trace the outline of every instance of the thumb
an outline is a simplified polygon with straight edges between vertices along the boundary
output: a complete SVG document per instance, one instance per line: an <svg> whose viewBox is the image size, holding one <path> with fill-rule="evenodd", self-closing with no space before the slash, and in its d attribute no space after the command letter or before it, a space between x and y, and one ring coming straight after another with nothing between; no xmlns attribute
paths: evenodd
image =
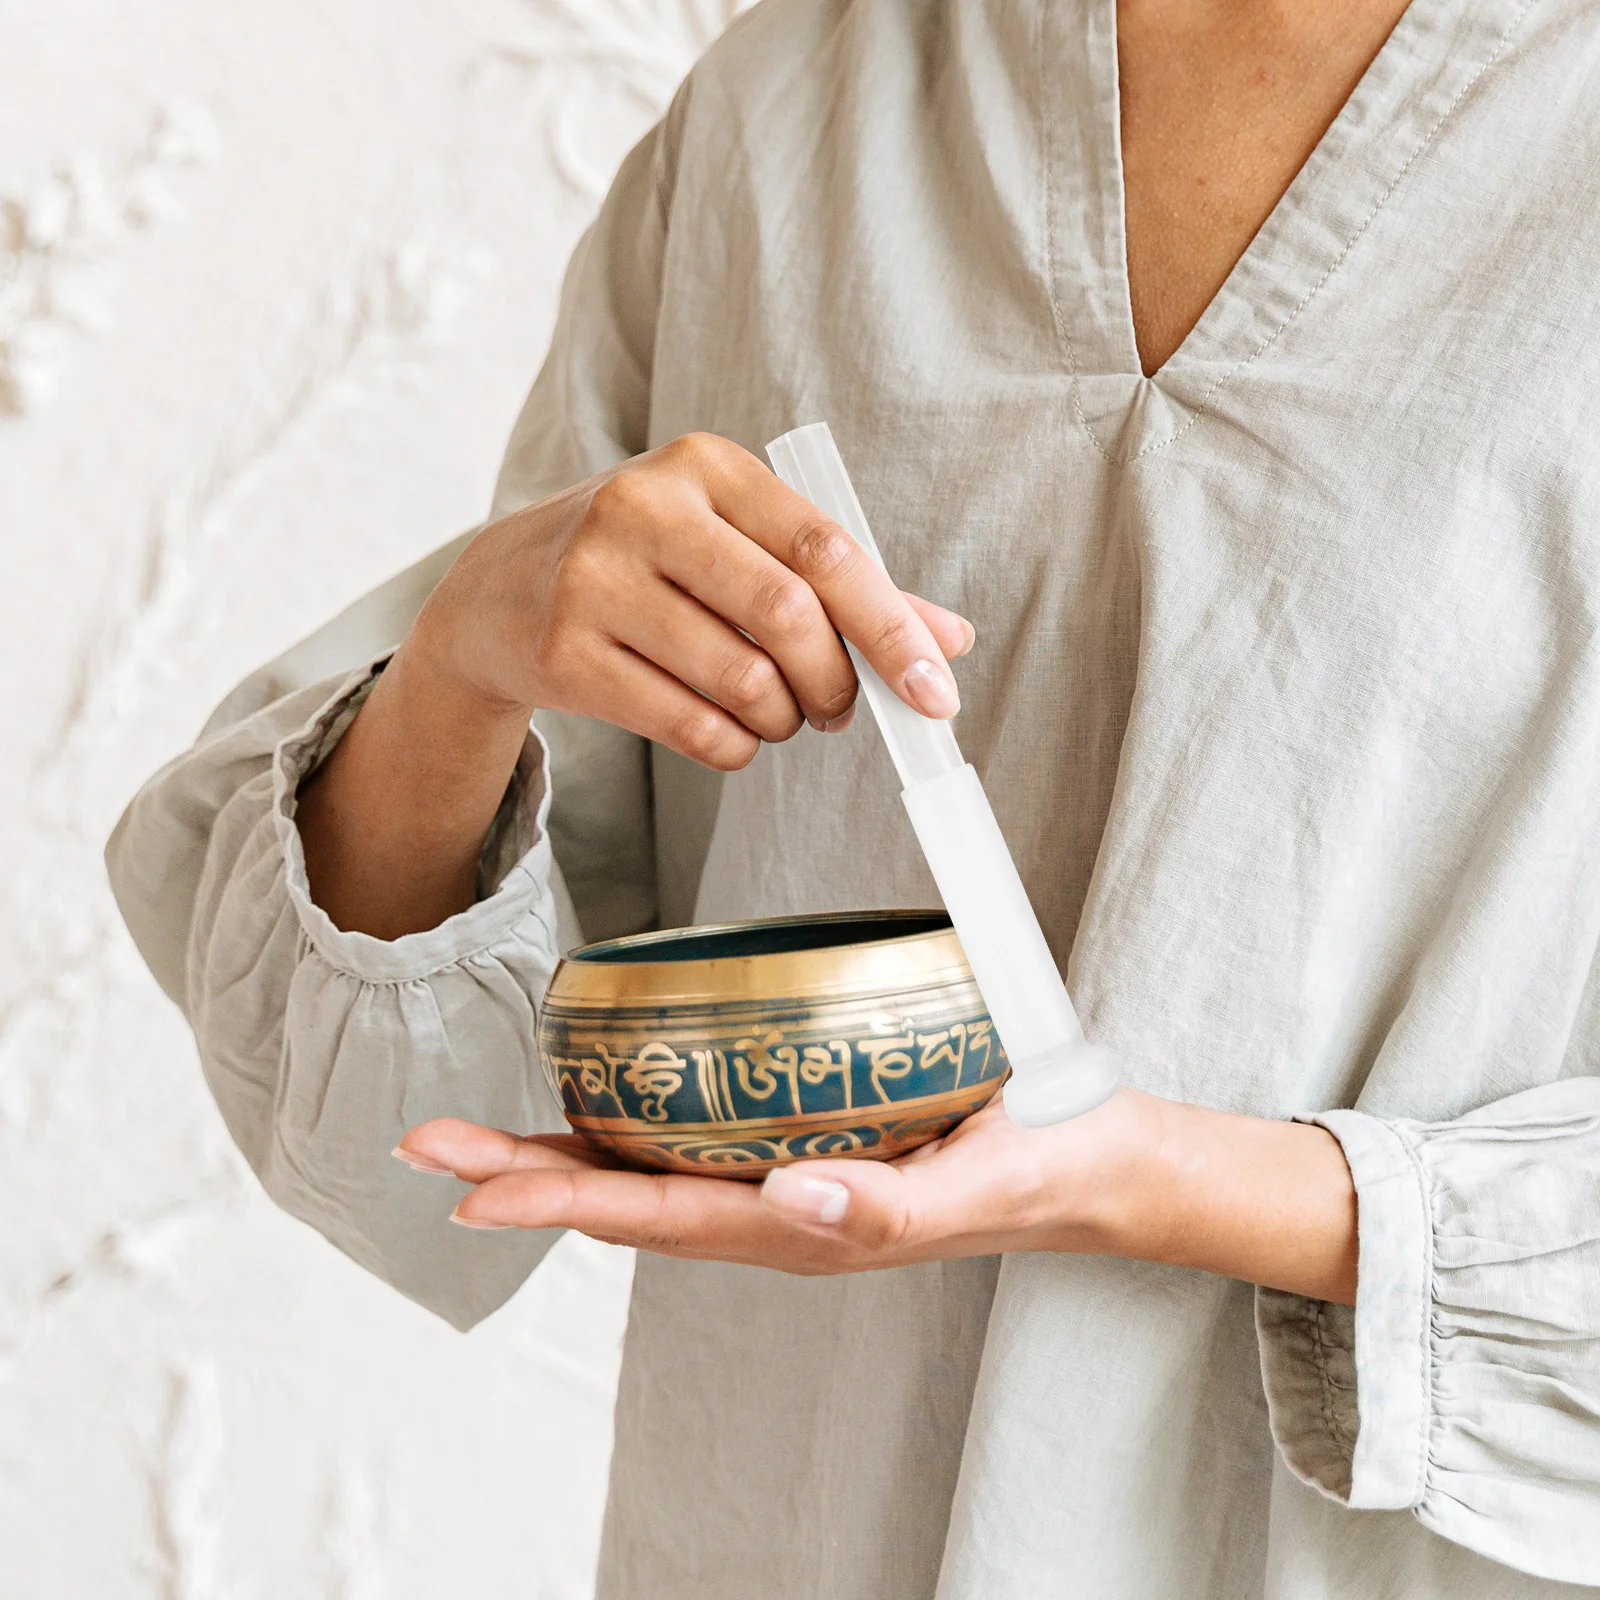
<svg viewBox="0 0 1600 1600"><path fill-rule="evenodd" d="M891 1248L905 1240L911 1225L910 1187L898 1170L879 1161L809 1161L775 1169L764 1180L760 1195L761 1203L778 1218L814 1234L841 1239L875 1251Z"/></svg>

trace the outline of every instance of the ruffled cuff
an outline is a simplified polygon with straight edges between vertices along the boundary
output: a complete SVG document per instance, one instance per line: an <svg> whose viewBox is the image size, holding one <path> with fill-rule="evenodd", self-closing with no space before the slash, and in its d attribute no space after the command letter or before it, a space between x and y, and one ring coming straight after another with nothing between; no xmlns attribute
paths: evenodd
<svg viewBox="0 0 1600 1600"><path fill-rule="evenodd" d="M1265 1289L1257 1291L1257 1315L1266 1391L1273 1429L1288 1466L1303 1480L1358 1509L1404 1509L1420 1501L1425 1481L1428 1438L1432 1232L1423 1174L1413 1151L1394 1126L1357 1112L1340 1110L1310 1119L1340 1139L1358 1194L1358 1295L1355 1309Z"/></svg>
<svg viewBox="0 0 1600 1600"><path fill-rule="evenodd" d="M298 787L328 758L370 694L388 661L388 655L351 674L305 723L278 743L272 757L272 813L290 901L312 946L331 967L369 983L418 981L445 967L465 962L504 939L530 910L541 914L552 942L557 937L550 902L551 851L546 827L550 803L548 747L537 731L530 727L507 791L479 854L477 903L433 928L390 941L338 928L311 896L302 841L295 821Z"/></svg>
<svg viewBox="0 0 1600 1600"><path fill-rule="evenodd" d="M556 1237L555 1231L480 1234L452 1225L447 1214L463 1188L448 1178L421 1177L389 1156L404 1131L434 1117L450 1116L527 1133L557 1131L565 1124L537 1066L536 1008L558 958L545 819L549 792L544 744L531 730L480 865L485 897L430 929L389 941L338 929L311 898L295 815L297 786L348 727L377 674L375 666L273 705L190 761L220 764L216 786L230 795L211 822L191 929L187 988L190 1014L207 1079L230 1130L272 1199L383 1280L464 1329L512 1295Z"/></svg>
<svg viewBox="0 0 1600 1600"><path fill-rule="evenodd" d="M1444 1123L1378 1119L1352 1110L1307 1117L1339 1138L1358 1192L1357 1306L1351 1310L1269 1290L1257 1292L1257 1326L1271 1426L1286 1463L1302 1480L1356 1509L1411 1509L1426 1527L1459 1545L1524 1572L1568 1583L1600 1584L1600 1077L1579 1077L1542 1085Z"/></svg>

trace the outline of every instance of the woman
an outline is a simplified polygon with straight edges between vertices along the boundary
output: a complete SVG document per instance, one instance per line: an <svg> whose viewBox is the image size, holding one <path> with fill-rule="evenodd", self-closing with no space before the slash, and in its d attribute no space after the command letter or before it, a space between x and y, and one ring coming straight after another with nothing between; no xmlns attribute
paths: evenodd
<svg viewBox="0 0 1600 1600"><path fill-rule="evenodd" d="M1600 1581L1600 1026L1591 968L1600 930L1600 482L1595 11L1579 4L1154 0L767 0L726 34L626 164L570 269L551 353L512 437L491 520L250 680L132 805L108 852L120 902L151 966L191 1019L223 1115L272 1196L404 1292L465 1328L508 1298L564 1226L640 1246L599 1586L603 1597L1484 1596L1549 1596ZM508 1135L561 1127L531 1058L532 1019L560 942L685 921L927 902L932 893L871 730L845 732L854 686L835 628L929 715L963 709L961 727L1092 1036L1122 1056L1129 1088L1073 1124L1025 1133L996 1107L902 1168L827 1162L752 1186L601 1171L569 1143ZM781 430L829 419L896 578L925 600L899 594L751 454ZM468 1180L453 1226L438 1178Z"/></svg>

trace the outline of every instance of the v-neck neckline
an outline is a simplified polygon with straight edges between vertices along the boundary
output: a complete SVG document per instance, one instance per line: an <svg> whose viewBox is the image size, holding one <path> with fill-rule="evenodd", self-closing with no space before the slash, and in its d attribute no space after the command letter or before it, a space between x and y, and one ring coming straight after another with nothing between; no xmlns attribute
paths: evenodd
<svg viewBox="0 0 1600 1600"><path fill-rule="evenodd" d="M1507 47L1534 0L1412 0L1344 105L1179 346L1154 375L1143 374L1136 342L1127 264L1115 0L1083 0L1075 6L1040 0L1040 38L1044 232L1053 313L1075 383L1078 417L1103 455L1122 461L1162 448L1195 423L1221 385L1264 353L1337 271L1449 116Z"/></svg>

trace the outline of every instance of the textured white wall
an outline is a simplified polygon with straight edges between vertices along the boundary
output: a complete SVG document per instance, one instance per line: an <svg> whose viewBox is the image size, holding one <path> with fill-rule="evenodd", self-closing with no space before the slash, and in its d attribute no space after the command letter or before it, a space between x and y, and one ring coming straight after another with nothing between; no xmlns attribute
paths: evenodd
<svg viewBox="0 0 1600 1600"><path fill-rule="evenodd" d="M56 0L0 0L0 1030L0 1596L31 1600L583 1596L592 1583L628 1257L569 1239L510 1307L466 1338L410 1306L263 1200L206 1098L186 1030L139 965L105 890L99 846L133 788L190 738L234 680L383 577L482 515L504 437L545 345L563 261L617 160L734 8L731 0Z"/></svg>

